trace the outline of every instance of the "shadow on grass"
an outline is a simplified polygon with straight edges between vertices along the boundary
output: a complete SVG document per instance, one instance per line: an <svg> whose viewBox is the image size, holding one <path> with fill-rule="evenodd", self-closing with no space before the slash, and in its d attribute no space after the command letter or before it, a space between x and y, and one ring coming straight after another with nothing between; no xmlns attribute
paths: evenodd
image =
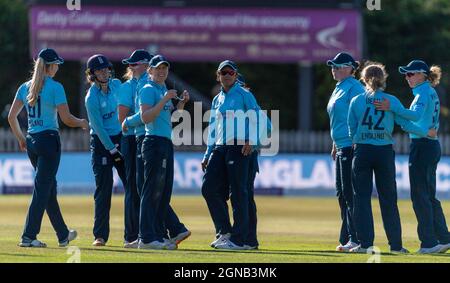
<svg viewBox="0 0 450 283"><path fill-rule="evenodd" d="M221 253L238 254L250 254L273 255L295 255L314 256L323 257L325 252L329 257L337 257L342 256L334 251L316 251L294 250L266 250L262 249L242 251L238 250L219 250L213 249L209 250L197 249L180 249L171 251L165 250L148 250L132 249L116 248L118 249L101 247L97 248L86 248L80 247L81 250L89 251L102 252L134 253L140 254L144 254L149 252L161 254L166 254L169 252L175 253L178 252L193 252L203 254Z"/></svg>
<svg viewBox="0 0 450 283"><path fill-rule="evenodd" d="M450 259L450 253L445 253L443 254L428 254L429 256L438 257L449 257ZM415 254L418 255L420 254Z"/></svg>
<svg viewBox="0 0 450 283"><path fill-rule="evenodd" d="M0 253L0 256L6 256L23 257L44 257L41 255L32 254L12 253Z"/></svg>
<svg viewBox="0 0 450 283"><path fill-rule="evenodd" d="M359 255L365 255L370 256L374 254L356 253L347 253L337 252L330 250L302 250L302 252L323 253L330 253L342 255L354 255L352 254ZM394 257L403 256L423 256L420 254L414 253L414 252L407 254L395 254L387 252L381 252L380 255L383 256L390 256ZM440 257L450 257L450 253L445 253L447 254L428 254L425 256Z"/></svg>

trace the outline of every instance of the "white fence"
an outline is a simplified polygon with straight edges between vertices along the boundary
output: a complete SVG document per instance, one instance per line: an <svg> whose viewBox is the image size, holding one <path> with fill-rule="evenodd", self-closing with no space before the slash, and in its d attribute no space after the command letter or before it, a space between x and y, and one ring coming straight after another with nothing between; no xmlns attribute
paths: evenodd
<svg viewBox="0 0 450 283"><path fill-rule="evenodd" d="M330 152L332 144L329 132L313 132L291 131L279 131L280 152L291 153L326 153ZM89 132L76 129L62 129L60 132L63 151L89 151ZM19 151L18 143L9 128L0 128L0 152L15 152ZM394 135L396 142L394 146L396 152L400 154L407 154L409 150L410 139L406 134L398 133ZM439 138L443 155L450 155L450 134L442 134ZM176 150L181 151L201 151L205 150L205 146L175 146Z"/></svg>

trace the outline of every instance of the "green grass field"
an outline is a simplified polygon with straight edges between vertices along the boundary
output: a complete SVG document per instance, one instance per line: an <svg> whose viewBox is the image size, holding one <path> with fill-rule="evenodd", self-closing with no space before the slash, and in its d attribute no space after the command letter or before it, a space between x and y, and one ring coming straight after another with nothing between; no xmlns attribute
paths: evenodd
<svg viewBox="0 0 450 283"><path fill-rule="evenodd" d="M181 244L178 250L168 251L131 250L122 248L123 226L123 196L114 196L111 215L111 237L106 247L92 247L93 199L89 196L60 196L59 200L67 225L79 231L79 237L70 244L80 248L80 262L173 262L252 263L319 262L343 263L348 262L367 262L369 255L361 255L345 254L334 252L337 243L339 227L338 206L335 198L257 197L259 222L258 227L260 250L254 251L218 251L209 247L209 243L213 240L214 234L213 226L205 203L201 196L173 196L172 204L181 219L192 232L192 236ZM56 236L47 217L45 215L39 239L47 243L48 247L44 249L24 248L17 247L23 227L30 196L0 196L0 262L54 262L65 263L71 256L66 248L58 248ZM450 262L450 253L430 256L412 254L401 256L388 254L387 242L380 217L378 202L373 200L376 228L376 244L382 250L380 262ZM404 200L399 203L402 221L404 246L411 251L416 251L419 245L416 233L416 221L410 201ZM446 215L450 217L450 202L442 202Z"/></svg>

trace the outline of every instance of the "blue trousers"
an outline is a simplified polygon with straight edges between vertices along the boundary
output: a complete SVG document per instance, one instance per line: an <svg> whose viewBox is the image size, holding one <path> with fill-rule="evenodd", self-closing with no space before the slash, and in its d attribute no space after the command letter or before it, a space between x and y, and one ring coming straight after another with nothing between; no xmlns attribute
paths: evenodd
<svg viewBox="0 0 450 283"><path fill-rule="evenodd" d="M337 150L336 157L336 192L340 208L342 222L340 232L339 242L344 246L349 240L355 243L359 243L358 239L356 235L355 226L353 218L353 198L352 173L353 147L345 147Z"/></svg>
<svg viewBox="0 0 450 283"><path fill-rule="evenodd" d="M31 202L27 214L25 226L23 233L22 238L27 238L31 240L35 240L40 231L44 211L47 211L48 216L53 227L56 232L59 241L64 241L68 236L69 231L63 219L57 199L57 185L56 176L60 162L61 152L61 145L59 135L57 131L51 131L49 130L34 134L28 134L26 138L27 146L27 153L33 167L36 171L34 183L34 188Z"/></svg>
<svg viewBox="0 0 450 283"><path fill-rule="evenodd" d="M177 227L170 228L178 231L169 236L174 236L179 233L186 230L172 209L173 214L169 215L170 207L170 201L172 193L174 173L174 161L172 141L164 137L156 136L145 136L142 147L142 152L144 163L144 183L141 196L140 229L140 238L145 243L156 241L162 242L168 235L167 231L170 224Z"/></svg>
<svg viewBox="0 0 450 283"><path fill-rule="evenodd" d="M392 250L400 250L402 246L400 217L397 205L397 196L395 176L395 153L391 145L379 146L363 144L357 144L355 150L352 171L352 176L354 191L354 218L357 236L363 249L373 246L374 238L374 225L371 204L371 198L373 187L373 174L375 174L375 181L377 189L384 228L388 239L388 242Z"/></svg>
<svg viewBox="0 0 450 283"><path fill-rule="evenodd" d="M436 197L436 173L437 165L440 159L441 153L440 145L438 140L432 140L424 138L422 139L413 139L410 146L409 165L409 175L411 191L411 198L418 223L417 231L421 244L421 248L429 248L439 244L446 244L450 242L450 236L440 201Z"/></svg>
<svg viewBox="0 0 450 283"><path fill-rule="evenodd" d="M168 209L165 220L164 224L167 231L168 232L164 234L164 238L169 238L174 237L180 233L187 231L187 229L183 223L181 223L177 215L169 203ZM137 149L136 167L137 169L136 176L137 180L138 190L142 203L142 193L144 182L144 162L142 152L142 146L145 136L141 135L136 137Z"/></svg>
<svg viewBox="0 0 450 283"><path fill-rule="evenodd" d="M243 243L250 246L259 246L257 238L257 210L256 203L254 197L254 183L256 175L259 171L258 158L258 151L252 151L249 167L248 187L248 196L249 204L248 208L249 214L249 230L247 239Z"/></svg>
<svg viewBox="0 0 450 283"><path fill-rule="evenodd" d="M144 162L142 154L142 146L145 136L146 135L139 135L141 136L136 136L136 180L137 190L140 197L142 196L142 192L144 181Z"/></svg>
<svg viewBox="0 0 450 283"><path fill-rule="evenodd" d="M93 234L95 238L102 238L107 242L109 238L110 227L109 225L111 202L113 183L113 166L116 170L125 188L127 184L126 179L126 172L124 164L118 165L114 163L111 155L108 150L106 150L97 135L92 135L90 140L91 158L91 162L95 179L96 187L94 195L95 205L95 210ZM119 149L120 151L121 139L121 134L110 137L113 143L119 145Z"/></svg>
<svg viewBox="0 0 450 283"><path fill-rule="evenodd" d="M209 160L203 180L202 189L202 194L205 199L217 232L218 231L223 234L232 232L230 240L237 245L244 245L249 236L249 197L248 188L249 168L251 157L242 155L242 145L217 145L214 149ZM228 185L231 192L231 202L233 210L233 216L234 222L232 227L227 226L229 222L228 207L224 198Z"/></svg>
<svg viewBox="0 0 450 283"><path fill-rule="evenodd" d="M136 142L136 138L133 134L128 136L123 136L121 140L121 151L124 156L125 162L125 169L126 179L124 205L124 220L125 224L124 237L125 241L132 242L138 238L139 228L140 199L137 188L136 181L137 181L136 174L136 148L137 150Z"/></svg>

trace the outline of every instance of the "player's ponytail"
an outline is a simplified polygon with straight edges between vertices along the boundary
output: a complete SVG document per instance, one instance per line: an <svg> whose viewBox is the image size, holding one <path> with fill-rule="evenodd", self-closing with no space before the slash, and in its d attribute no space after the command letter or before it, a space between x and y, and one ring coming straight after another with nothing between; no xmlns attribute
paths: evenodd
<svg viewBox="0 0 450 283"><path fill-rule="evenodd" d="M133 77L133 72L131 68L129 67L128 66L124 75L123 74L123 79L128 80L132 79Z"/></svg>
<svg viewBox="0 0 450 283"><path fill-rule="evenodd" d="M430 72L427 78L430 82L433 87L437 86L439 83L441 78L442 72L440 66L434 65L432 65L430 69Z"/></svg>
<svg viewBox="0 0 450 283"><path fill-rule="evenodd" d="M374 92L378 90L384 90L386 86L386 80L388 75L385 69L385 66L380 63L374 62L368 62L361 72L360 80L365 84L367 91Z"/></svg>
<svg viewBox="0 0 450 283"><path fill-rule="evenodd" d="M46 73L47 69L44 59L43 59L39 57L35 62L34 65L31 82L29 90L29 95L28 93L27 98L28 104L32 107L34 107L38 99L39 94L41 91L43 86Z"/></svg>

